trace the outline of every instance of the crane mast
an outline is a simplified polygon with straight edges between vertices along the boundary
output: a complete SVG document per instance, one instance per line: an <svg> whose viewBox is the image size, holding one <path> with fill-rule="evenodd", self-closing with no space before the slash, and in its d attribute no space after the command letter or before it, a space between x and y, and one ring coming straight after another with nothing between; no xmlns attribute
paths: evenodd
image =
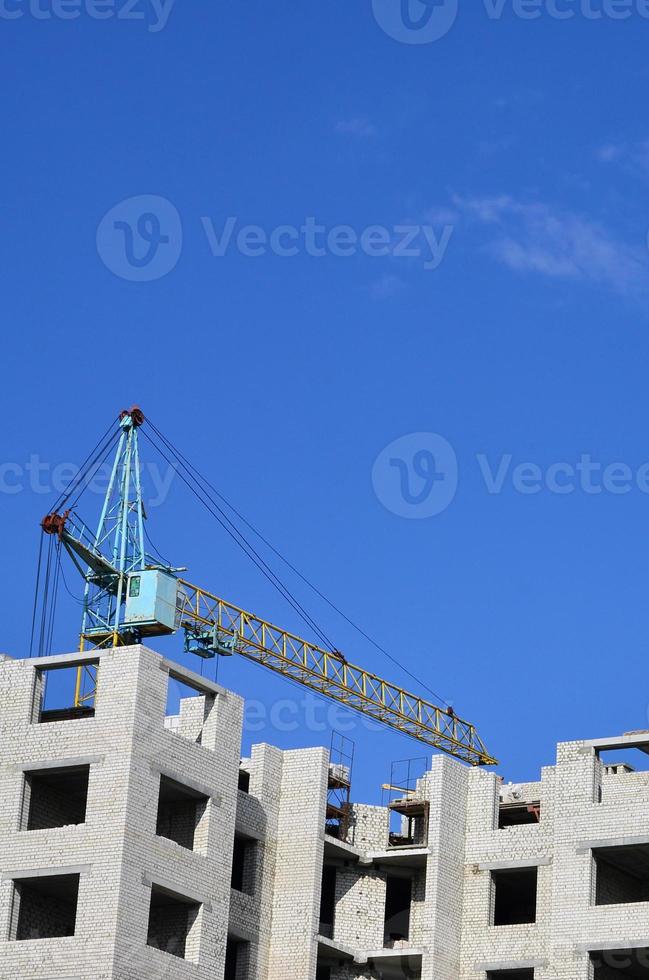
<svg viewBox="0 0 649 980"><path fill-rule="evenodd" d="M496 764L473 725L457 716L452 708L443 708L348 661L340 651L329 651L179 577L180 569L161 564L146 553L144 541L145 515L140 478L138 430L145 420L139 407L120 414L120 436L97 529L93 534L71 510L49 513L41 523L44 533L56 535L85 580L80 647L114 647L140 642L147 637L185 631L185 652L205 658L238 654L312 690L474 766ZM79 668L76 701L78 707L95 696L96 679L92 668Z"/></svg>

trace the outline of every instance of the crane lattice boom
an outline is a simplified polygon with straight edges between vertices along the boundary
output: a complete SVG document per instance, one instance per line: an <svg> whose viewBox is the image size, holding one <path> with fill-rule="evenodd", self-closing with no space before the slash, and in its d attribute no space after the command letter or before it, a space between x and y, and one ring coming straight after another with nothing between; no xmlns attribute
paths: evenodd
<svg viewBox="0 0 649 980"><path fill-rule="evenodd" d="M461 719L451 711L441 708L344 659L340 654L326 650L186 581L180 580L179 602L182 625L188 629L216 627L222 639L233 638L232 650L305 686L473 765L492 765L497 762L488 752L473 725Z"/></svg>

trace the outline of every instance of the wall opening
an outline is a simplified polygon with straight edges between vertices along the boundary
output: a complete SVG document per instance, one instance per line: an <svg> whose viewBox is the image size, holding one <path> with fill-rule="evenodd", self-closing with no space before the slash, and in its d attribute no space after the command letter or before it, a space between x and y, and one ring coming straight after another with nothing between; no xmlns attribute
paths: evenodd
<svg viewBox="0 0 649 980"><path fill-rule="evenodd" d="M590 952L590 961L594 980L645 980L649 977L649 948L628 948L594 952Z"/></svg>
<svg viewBox="0 0 649 980"><path fill-rule="evenodd" d="M255 840L240 834L235 834L233 853L231 887L237 891L251 895L255 895L256 879L256 866L257 844Z"/></svg>
<svg viewBox="0 0 649 980"><path fill-rule="evenodd" d="M611 905L637 903L649 901L649 845L626 845L618 847L609 847L593 849L593 857L595 869L595 905Z"/></svg>
<svg viewBox="0 0 649 980"><path fill-rule="evenodd" d="M162 886L153 884L151 888L151 897L148 928L147 945L177 957L196 961L198 948L197 935L199 919L200 904L186 897L170 891Z"/></svg>
<svg viewBox="0 0 649 980"><path fill-rule="evenodd" d="M196 744L203 744L205 729L215 704L215 695L207 693L169 674L164 724L165 729Z"/></svg>
<svg viewBox="0 0 649 980"><path fill-rule="evenodd" d="M23 816L21 829L31 831L85 823L86 814L90 767L86 766L52 768L43 770L26 772L24 778L24 795Z"/></svg>
<svg viewBox="0 0 649 980"><path fill-rule="evenodd" d="M390 848L421 847L427 846L428 840L429 810L429 801L410 799L398 800L389 805L390 820L389 825L389 837L388 844Z"/></svg>
<svg viewBox="0 0 649 980"><path fill-rule="evenodd" d="M161 774L156 829L156 834L173 841L188 850L203 850L206 845L206 830L207 808L209 800L207 796Z"/></svg>
<svg viewBox="0 0 649 980"><path fill-rule="evenodd" d="M250 794L250 773L246 770L240 768L238 778L238 789L246 794Z"/></svg>
<svg viewBox="0 0 649 980"><path fill-rule="evenodd" d="M79 874L34 877L14 880L14 890L11 938L20 941L74 936L75 932L79 885Z"/></svg>
<svg viewBox="0 0 649 980"><path fill-rule="evenodd" d="M644 747L630 745L622 748L598 750L597 755L608 775L628 775L638 772L649 772L649 756Z"/></svg>
<svg viewBox="0 0 649 980"><path fill-rule="evenodd" d="M534 969L515 969L511 970L507 970L487 971L487 980L534 980L535 973Z"/></svg>
<svg viewBox="0 0 649 980"><path fill-rule="evenodd" d="M389 783L383 785L383 802L388 808L390 816L388 846L392 848L409 847L426 847L428 842L430 803L425 797L425 785L423 781L429 765L429 757L413 758L392 763Z"/></svg>
<svg viewBox="0 0 649 980"><path fill-rule="evenodd" d="M386 896L384 941L386 947L390 947L399 942L408 942L410 933L410 922L412 899L412 879L408 877L398 877L394 875L388 875L386 885Z"/></svg>
<svg viewBox="0 0 649 980"><path fill-rule="evenodd" d="M500 804L499 808L498 829L504 829L524 825L535 825L539 823L541 818L541 808L540 803L505 804Z"/></svg>
<svg viewBox="0 0 649 980"><path fill-rule="evenodd" d="M94 717L96 696L99 672L99 661L85 664L80 668L75 667L55 668L36 668L35 675L34 721L41 723L83 719Z"/></svg>
<svg viewBox="0 0 649 980"><path fill-rule="evenodd" d="M324 937L329 939L333 939L335 915L337 871L335 866L331 865L324 865L323 871L319 923L319 934Z"/></svg>
<svg viewBox="0 0 649 980"><path fill-rule="evenodd" d="M247 942L232 936L228 936L227 941L224 980L247 980L250 948L250 944Z"/></svg>
<svg viewBox="0 0 649 980"><path fill-rule="evenodd" d="M646 786L646 779L649 772L649 733L627 733L633 735L637 735L640 740L637 744L632 744L619 748L607 750L597 750L596 754L600 764L598 775L599 777L595 798L599 804L606 805L633 796L640 791L640 786Z"/></svg>
<svg viewBox="0 0 649 980"><path fill-rule="evenodd" d="M501 926L532 923L536 922L538 867L498 870L492 871L493 903L493 925Z"/></svg>

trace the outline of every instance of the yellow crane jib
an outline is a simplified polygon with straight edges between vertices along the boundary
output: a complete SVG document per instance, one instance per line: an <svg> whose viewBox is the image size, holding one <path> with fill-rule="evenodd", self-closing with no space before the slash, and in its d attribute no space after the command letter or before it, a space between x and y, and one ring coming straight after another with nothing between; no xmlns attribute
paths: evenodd
<svg viewBox="0 0 649 980"><path fill-rule="evenodd" d="M190 631L215 631L222 645L227 637L234 641L228 652L235 652L301 684L472 765L497 765L497 760L491 756L472 724L460 718L450 709L444 709L383 679L377 675L347 661L340 653L326 650L186 581L180 579L178 595L178 625Z"/></svg>

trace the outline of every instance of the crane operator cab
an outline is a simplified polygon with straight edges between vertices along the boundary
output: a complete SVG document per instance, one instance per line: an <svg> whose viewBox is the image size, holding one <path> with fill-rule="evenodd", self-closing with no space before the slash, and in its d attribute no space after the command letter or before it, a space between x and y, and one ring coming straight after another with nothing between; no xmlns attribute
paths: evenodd
<svg viewBox="0 0 649 980"><path fill-rule="evenodd" d="M150 636L170 634L176 631L180 625L183 595L176 577L159 569L146 569L129 574L127 587L124 622L137 629L142 636Z"/></svg>

